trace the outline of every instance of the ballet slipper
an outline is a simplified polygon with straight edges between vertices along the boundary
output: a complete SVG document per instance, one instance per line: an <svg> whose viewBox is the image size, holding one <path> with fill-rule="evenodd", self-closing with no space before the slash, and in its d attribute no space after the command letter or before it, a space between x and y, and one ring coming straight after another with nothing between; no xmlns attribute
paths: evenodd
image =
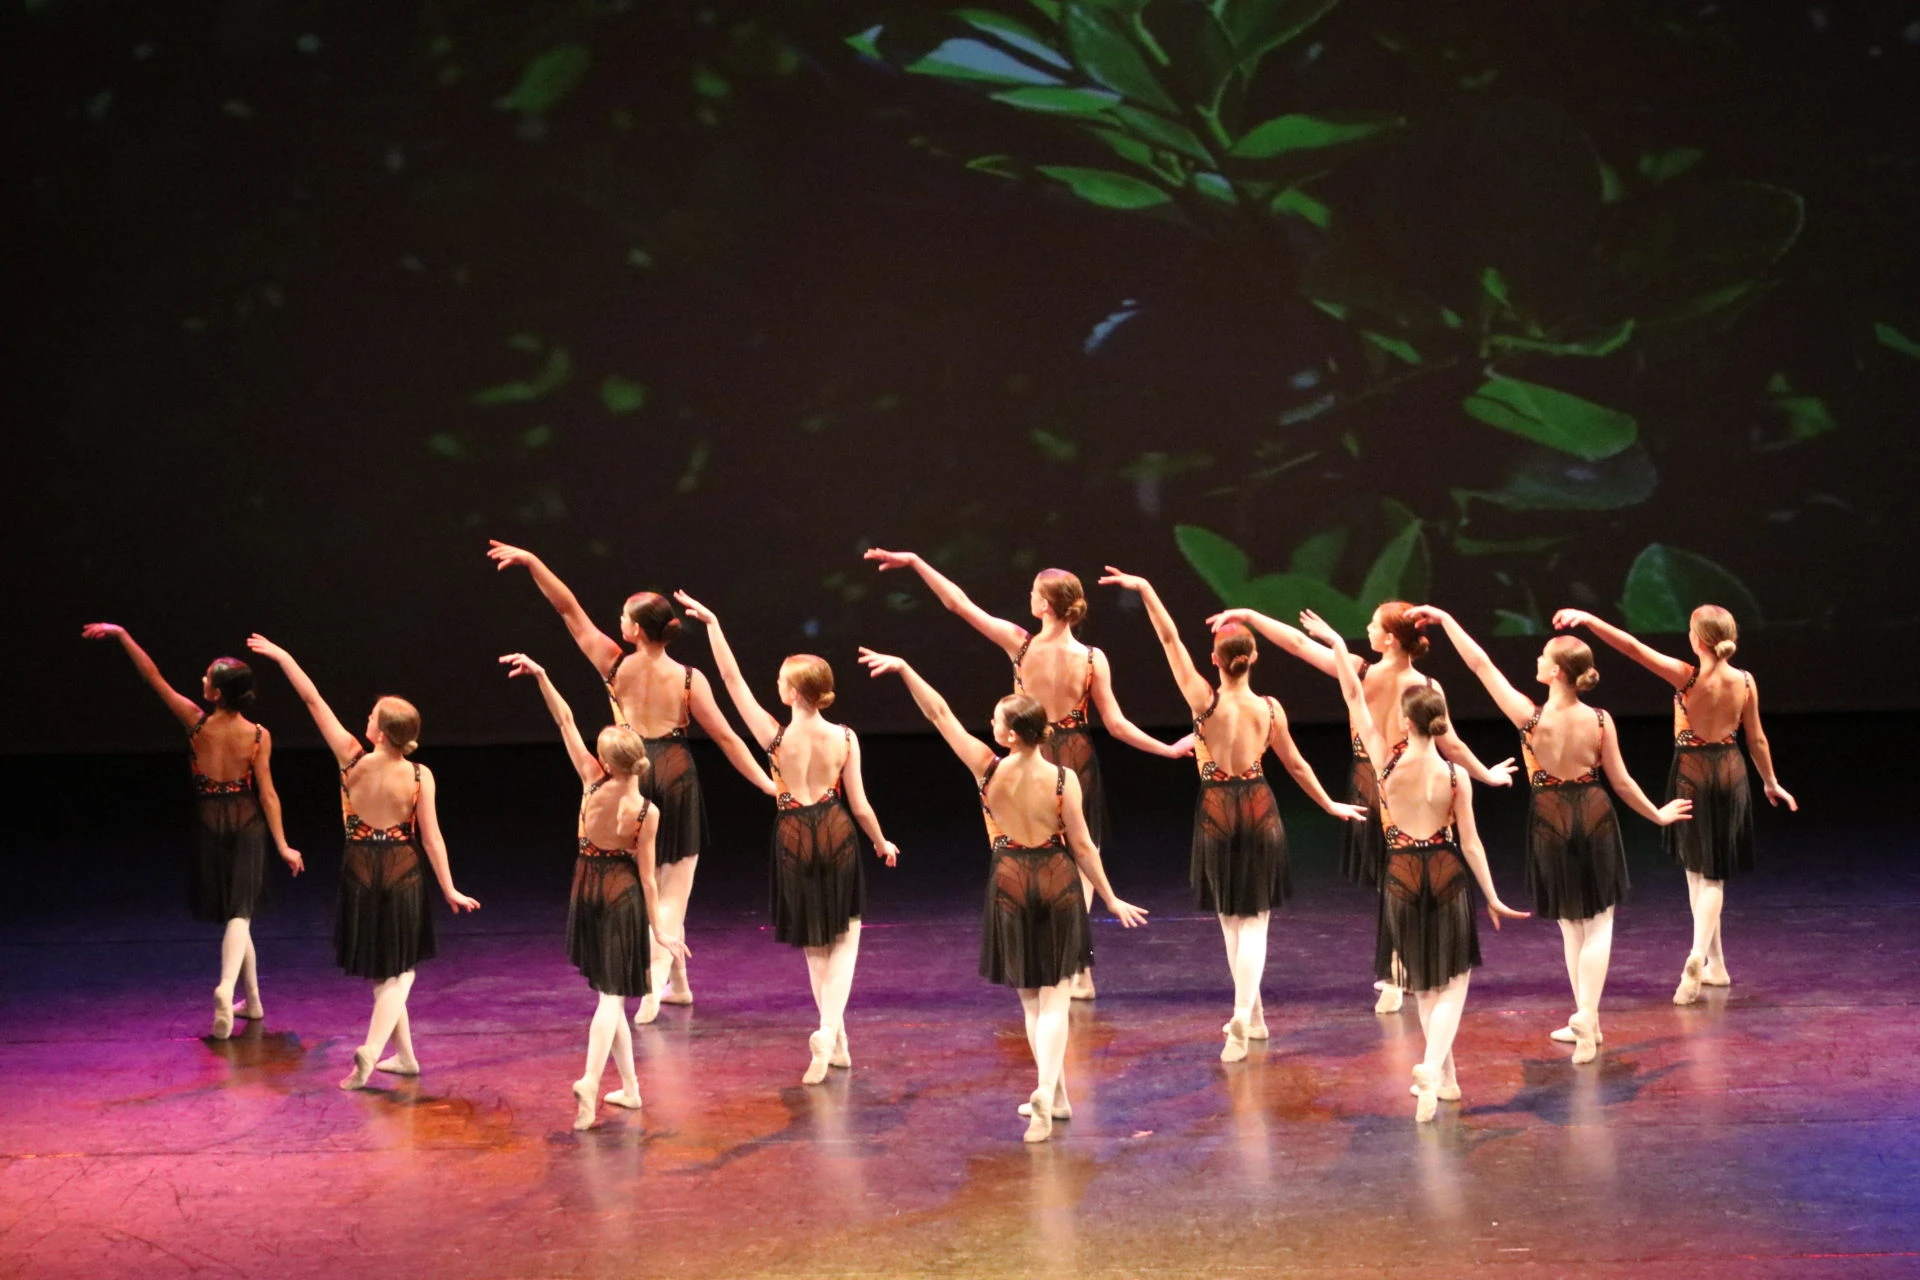
<svg viewBox="0 0 1920 1280"><path fill-rule="evenodd" d="M1052 1105L1050 1109L1052 1119L1057 1122L1072 1119L1072 1110L1066 1088L1063 1080L1057 1084ZM1017 1109L1017 1113L1024 1118L1030 1117L1032 1113L1031 1102L1022 1102Z"/></svg>
<svg viewBox="0 0 1920 1280"><path fill-rule="evenodd" d="M1575 1048L1571 1058L1574 1065L1581 1065L1592 1062L1597 1055L1598 1039L1597 1017L1590 1013L1576 1013L1570 1020L1568 1026L1575 1034Z"/></svg>
<svg viewBox="0 0 1920 1280"><path fill-rule="evenodd" d="M397 1053L379 1061L374 1069L381 1072L399 1076L414 1077L420 1075L420 1067L417 1061L406 1061Z"/></svg>
<svg viewBox="0 0 1920 1280"><path fill-rule="evenodd" d="M251 997L243 1004L233 1006L236 1017L251 1021L263 1019L264 1015L263 1007L257 997Z"/></svg>
<svg viewBox="0 0 1920 1280"><path fill-rule="evenodd" d="M652 1023L658 1016L661 1005L661 997L649 992L641 997L639 1007L634 1015L633 1021L635 1026L643 1026Z"/></svg>
<svg viewBox="0 0 1920 1280"><path fill-rule="evenodd" d="M1431 1122L1435 1118L1438 1096L1438 1072L1424 1064L1412 1067L1412 1074L1416 1101L1415 1120L1421 1123Z"/></svg>
<svg viewBox="0 0 1920 1280"><path fill-rule="evenodd" d="M1726 988L1732 985L1731 979L1723 964L1717 966L1709 959L1703 963L1701 981L1702 986Z"/></svg>
<svg viewBox="0 0 1920 1280"><path fill-rule="evenodd" d="M1381 988L1381 993L1373 1009L1376 1014L1386 1015L1398 1013L1402 1010L1404 996L1403 989L1397 986L1388 985Z"/></svg>
<svg viewBox="0 0 1920 1280"><path fill-rule="evenodd" d="M1461 1100L1462 1094L1457 1081L1450 1083L1443 1081L1436 1085L1435 1094L1436 1099L1441 1102L1457 1102ZM1417 1084L1409 1086L1408 1095L1418 1098L1419 1094L1419 1088Z"/></svg>
<svg viewBox="0 0 1920 1280"><path fill-rule="evenodd" d="M343 1090L357 1090L364 1089L370 1076L374 1069L374 1063L371 1053L363 1046L355 1048L353 1055L353 1071L339 1082L339 1087Z"/></svg>
<svg viewBox="0 0 1920 1280"><path fill-rule="evenodd" d="M1705 960L1698 952L1690 953L1683 969L1683 974L1674 994L1673 1001L1676 1005L1690 1005L1698 1001L1701 987L1701 971Z"/></svg>
<svg viewBox="0 0 1920 1280"><path fill-rule="evenodd" d="M1243 1061L1247 1057L1248 1047L1247 1021L1243 1016L1237 1013L1224 1028L1225 1042L1219 1058L1224 1062L1231 1063Z"/></svg>
<svg viewBox="0 0 1920 1280"><path fill-rule="evenodd" d="M1048 1097L1037 1088L1030 1096L1026 1105L1026 1112L1029 1122L1023 1138L1026 1143L1044 1142L1050 1139L1053 1119Z"/></svg>
<svg viewBox="0 0 1920 1280"><path fill-rule="evenodd" d="M592 1086L588 1081L582 1079L572 1084L571 1091L576 1103L576 1114L572 1126L575 1131L589 1130L595 1124L597 1117L597 1107Z"/></svg>
<svg viewBox="0 0 1920 1280"><path fill-rule="evenodd" d="M818 1084L825 1080L829 1067L829 1062L833 1047L833 1039L829 1032L823 1030L812 1033L808 1038L811 1060L802 1078L802 1083L808 1085Z"/></svg>
<svg viewBox="0 0 1920 1280"><path fill-rule="evenodd" d="M848 1040L843 1027L836 1034L833 1050L829 1058L829 1067L846 1069L851 1067L851 1063Z"/></svg>
<svg viewBox="0 0 1920 1280"><path fill-rule="evenodd" d="M677 973L670 972L666 991L659 996L662 1003L685 1006L694 1004L694 999L687 976L683 970Z"/></svg>
<svg viewBox="0 0 1920 1280"><path fill-rule="evenodd" d="M624 1088L610 1091L603 1095L603 1101L611 1105L628 1109L639 1109L642 1105L642 1100L637 1090L629 1091Z"/></svg>
<svg viewBox="0 0 1920 1280"><path fill-rule="evenodd" d="M1560 1043L1571 1044L1576 1043L1576 1036L1570 1020L1569 1024L1556 1029L1549 1033L1550 1040ZM1604 1043L1604 1032L1599 1029L1596 1017L1594 1038L1596 1043Z"/></svg>
<svg viewBox="0 0 1920 1280"><path fill-rule="evenodd" d="M1070 979L1069 997L1073 1000L1094 1000L1097 995L1092 975L1090 970L1083 970Z"/></svg>
<svg viewBox="0 0 1920 1280"><path fill-rule="evenodd" d="M1256 1007L1253 1017L1247 1028L1247 1036L1250 1041L1264 1041L1270 1039L1270 1032L1264 1014L1264 1009Z"/></svg>
<svg viewBox="0 0 1920 1280"><path fill-rule="evenodd" d="M234 1011L231 996L215 989L213 996L214 1013L211 1031L212 1039L225 1040L231 1036L234 1020Z"/></svg>

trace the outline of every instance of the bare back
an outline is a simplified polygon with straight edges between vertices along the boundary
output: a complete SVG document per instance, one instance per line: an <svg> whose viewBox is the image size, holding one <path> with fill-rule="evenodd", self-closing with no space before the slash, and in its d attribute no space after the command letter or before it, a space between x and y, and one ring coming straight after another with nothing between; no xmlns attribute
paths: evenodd
<svg viewBox="0 0 1920 1280"><path fill-rule="evenodd" d="M1398 759L1381 787L1394 822L1406 835L1415 839L1425 839L1439 833L1454 820L1454 779L1445 760L1429 747L1423 750L1409 750Z"/></svg>
<svg viewBox="0 0 1920 1280"><path fill-rule="evenodd" d="M594 786L583 798L581 813L582 833L598 848L611 850L627 850L633 848L644 813L645 802L636 789L629 789L610 780Z"/></svg>
<svg viewBox="0 0 1920 1280"><path fill-rule="evenodd" d="M259 730L253 722L237 714L209 715L190 736L189 743L195 772L215 782L233 782L243 780L251 770L258 748Z"/></svg>
<svg viewBox="0 0 1920 1280"><path fill-rule="evenodd" d="M343 782L354 813L369 826L379 829L403 825L414 820L418 792L414 765L401 756L388 757L376 751L362 756L343 772Z"/></svg>
<svg viewBox="0 0 1920 1280"><path fill-rule="evenodd" d="M785 794L802 806L817 803L837 788L851 753L850 737L845 727L830 722L819 716L810 716L805 720L784 726L776 739L777 747L769 751L775 774Z"/></svg>
<svg viewBox="0 0 1920 1280"><path fill-rule="evenodd" d="M1576 701L1562 707L1547 706L1539 709L1537 721L1528 736L1534 765L1548 774L1561 779L1573 779L1598 768L1602 758L1602 737L1601 718L1594 709Z"/></svg>
<svg viewBox="0 0 1920 1280"><path fill-rule="evenodd" d="M610 695L618 709L621 722L630 726L644 738L654 739L672 736L676 730L684 730L690 722L690 694L691 668L669 658L664 652L652 653L643 648L623 655L616 660L607 680Z"/></svg>
<svg viewBox="0 0 1920 1280"><path fill-rule="evenodd" d="M1259 765L1267 748L1274 718L1269 701L1243 686L1236 689L1220 689L1209 715L1195 721L1196 734L1202 737L1209 757L1223 773L1236 777L1242 776Z"/></svg>
<svg viewBox="0 0 1920 1280"><path fill-rule="evenodd" d="M1061 768L1033 752L1024 757L1008 756L993 769L981 795L999 828L1017 845L1040 848L1061 832Z"/></svg>
<svg viewBox="0 0 1920 1280"><path fill-rule="evenodd" d="M1406 740L1402 725L1402 699L1407 689L1419 687L1434 687L1434 681L1410 666L1397 674L1397 679L1382 678L1388 674L1387 669L1376 666L1368 669L1362 684L1362 692L1375 725L1379 726L1390 748Z"/></svg>
<svg viewBox="0 0 1920 1280"><path fill-rule="evenodd" d="M1723 662L1697 670L1691 685L1679 694L1694 737L1703 743L1731 741L1744 713L1751 685L1749 674Z"/></svg>
<svg viewBox="0 0 1920 1280"><path fill-rule="evenodd" d="M1092 650L1066 632L1060 639L1050 640L1042 636L1030 636L1014 659L1015 690L1032 696L1042 704L1050 721L1056 724L1069 719L1077 711L1085 715L1091 692L1094 672Z"/></svg>

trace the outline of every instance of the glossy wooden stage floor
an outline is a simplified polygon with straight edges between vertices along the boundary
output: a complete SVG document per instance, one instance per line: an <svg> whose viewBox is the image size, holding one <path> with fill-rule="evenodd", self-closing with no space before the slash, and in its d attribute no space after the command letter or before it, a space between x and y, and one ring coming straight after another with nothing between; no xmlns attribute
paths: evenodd
<svg viewBox="0 0 1920 1280"><path fill-rule="evenodd" d="M1920 1274L1920 1027L1912 1013L1920 871L1886 833L1808 816L1765 824L1767 867L1729 893L1727 943L1736 985L1683 1009L1669 1003L1688 936L1680 879L1643 848L1618 934L1599 1062L1576 1070L1546 1035L1569 1011L1557 929L1536 921L1489 931L1457 1049L1464 1101L1417 1127L1405 1086L1421 1040L1413 1012L1376 1018L1363 966L1371 943L1368 899L1326 873L1328 829L1290 813L1301 867L1298 903L1275 920L1265 994L1275 1038L1232 1067L1216 1060L1228 999L1218 925L1185 909L1178 848L1124 869L1156 917L1145 932L1098 929L1100 1000L1074 1009L1069 1071L1076 1112L1048 1145L1025 1147L1014 1110L1033 1080L1014 996L973 976L980 845L973 829L913 832L926 879L876 875L850 1020L855 1067L812 1089L799 1085L812 1013L801 959L760 931L750 905L758 848L695 896L696 1003L635 1035L645 1107L573 1133L570 1096L593 1000L560 951L566 859L526 855L531 872L463 877L487 910L444 929L442 957L422 969L411 1007L425 1075L354 1095L335 1088L367 1018L366 988L333 972L324 936L329 860L259 927L267 1018L225 1044L203 1039L215 935L182 919L166 894L106 892L90 912L17 915L0 947L7 977L0 1000L0 1274L35 1276L1004 1276L1902 1276Z"/></svg>

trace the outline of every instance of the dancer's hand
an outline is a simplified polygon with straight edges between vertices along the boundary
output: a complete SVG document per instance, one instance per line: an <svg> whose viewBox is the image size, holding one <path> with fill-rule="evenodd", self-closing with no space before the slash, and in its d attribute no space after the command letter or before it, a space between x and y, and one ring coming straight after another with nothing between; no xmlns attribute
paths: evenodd
<svg viewBox="0 0 1920 1280"><path fill-rule="evenodd" d="M1098 579L1098 585L1111 585L1138 592L1150 585L1144 577L1127 573L1111 565L1106 565L1105 575Z"/></svg>
<svg viewBox="0 0 1920 1280"><path fill-rule="evenodd" d="M876 547L868 549L863 555L863 559L876 563L877 568L883 572L912 568L918 559L916 553L884 550Z"/></svg>
<svg viewBox="0 0 1920 1280"><path fill-rule="evenodd" d="M1517 764L1511 756L1486 768L1487 777L1483 785L1494 787L1507 787L1512 785L1517 771Z"/></svg>
<svg viewBox="0 0 1920 1280"><path fill-rule="evenodd" d="M501 656L498 662L509 666L508 677L512 678L524 676L542 677L546 675L545 668L523 653L514 653Z"/></svg>
<svg viewBox="0 0 1920 1280"><path fill-rule="evenodd" d="M290 660L291 656L284 648L272 642L262 635L255 633L249 636L247 643L249 650L280 663Z"/></svg>
<svg viewBox="0 0 1920 1280"><path fill-rule="evenodd" d="M503 570L513 567L529 567L538 562L538 557L529 551L490 538L487 556L496 563L496 569Z"/></svg>
<svg viewBox="0 0 1920 1280"><path fill-rule="evenodd" d="M1105 901L1113 915L1127 928L1142 926L1147 923L1148 911L1112 896L1108 896Z"/></svg>
<svg viewBox="0 0 1920 1280"><path fill-rule="evenodd" d="M1164 753L1167 758L1174 759L1188 758L1194 755L1194 735L1189 733L1180 739L1165 746Z"/></svg>
<svg viewBox="0 0 1920 1280"><path fill-rule="evenodd" d="M124 634L124 628L115 623L99 622L85 625L82 631L83 638L92 640L115 639Z"/></svg>
<svg viewBox="0 0 1920 1280"><path fill-rule="evenodd" d="M1591 613L1577 609L1565 608L1555 612L1552 618L1552 624L1555 630L1570 630L1590 626L1594 619Z"/></svg>
<svg viewBox="0 0 1920 1280"><path fill-rule="evenodd" d="M449 889L445 895L449 907L457 914L464 910L469 912L480 909L481 903L477 900L454 889Z"/></svg>
<svg viewBox="0 0 1920 1280"><path fill-rule="evenodd" d="M1531 912L1513 910L1497 898L1489 899L1487 906L1489 916L1495 930L1500 931L1502 918L1519 920L1531 917Z"/></svg>
<svg viewBox="0 0 1920 1280"><path fill-rule="evenodd" d="M287 848L280 852L280 856L288 867L292 875L297 876L305 870L303 857L299 850Z"/></svg>
<svg viewBox="0 0 1920 1280"><path fill-rule="evenodd" d="M1657 824L1664 827L1678 822L1691 820L1693 803L1691 799L1675 799L1659 807L1655 813L1655 820Z"/></svg>
<svg viewBox="0 0 1920 1280"><path fill-rule="evenodd" d="M1340 636L1322 617L1311 609L1301 611L1299 618L1300 628L1312 638L1332 646L1343 644Z"/></svg>
<svg viewBox="0 0 1920 1280"><path fill-rule="evenodd" d="M1429 604L1422 604L1409 607L1405 616L1421 630L1430 625L1443 625L1450 618L1446 611Z"/></svg>
<svg viewBox="0 0 1920 1280"><path fill-rule="evenodd" d="M1373 816L1371 810L1364 806L1341 802L1334 802L1327 811L1337 818L1347 821L1353 821L1362 822L1371 820Z"/></svg>
<svg viewBox="0 0 1920 1280"><path fill-rule="evenodd" d="M687 617L704 625L718 625L718 619L711 610L702 605L683 590L675 590L674 597L681 605Z"/></svg>
<svg viewBox="0 0 1920 1280"><path fill-rule="evenodd" d="M1212 632L1217 632L1230 625L1238 625L1251 629L1253 619L1256 615L1256 611L1245 608L1231 608L1207 617L1206 624Z"/></svg>
<svg viewBox="0 0 1920 1280"><path fill-rule="evenodd" d="M895 656L880 653L865 647L860 646L858 661L869 669L870 676L875 677L891 674L901 674L909 669L905 660Z"/></svg>
<svg viewBox="0 0 1920 1280"><path fill-rule="evenodd" d="M891 841L886 841L875 847L876 856L882 859L888 867L896 867L899 851L897 844Z"/></svg>
<svg viewBox="0 0 1920 1280"><path fill-rule="evenodd" d="M684 963L690 958L690 950L681 936L669 937L657 934L655 941L674 958Z"/></svg>
<svg viewBox="0 0 1920 1280"><path fill-rule="evenodd" d="M1797 812L1797 803L1793 796L1776 782L1778 781L1764 783L1764 792L1770 804L1776 807L1783 802L1790 811Z"/></svg>

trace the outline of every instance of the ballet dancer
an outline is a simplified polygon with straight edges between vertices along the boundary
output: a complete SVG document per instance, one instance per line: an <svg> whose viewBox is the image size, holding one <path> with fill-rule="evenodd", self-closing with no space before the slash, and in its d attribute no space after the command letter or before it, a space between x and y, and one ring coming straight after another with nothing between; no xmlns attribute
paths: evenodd
<svg viewBox="0 0 1920 1280"><path fill-rule="evenodd" d="M1415 664L1428 652L1429 642L1407 616L1410 605L1399 600L1381 603L1370 616L1366 630L1369 646L1380 657L1371 663L1352 654L1348 659L1362 683L1375 724L1391 735L1400 723L1399 700L1408 688L1423 687L1444 691L1436 680L1418 671ZM1285 651L1337 680L1339 675L1333 651L1287 623L1250 609L1227 609L1207 619L1214 630L1233 622L1252 629ZM1387 853L1380 823L1371 820L1342 827L1341 869L1347 880L1377 892ZM1515 765L1510 757L1488 768L1451 729L1435 740L1442 757L1461 766L1473 781L1493 787L1510 786ZM1377 818L1377 774L1365 751L1357 724L1350 721L1351 757L1347 800L1364 806ZM1404 994L1392 975L1398 970L1389 965L1389 976L1376 982L1375 1013L1392 1014L1401 1011Z"/></svg>
<svg viewBox="0 0 1920 1280"><path fill-rule="evenodd" d="M1530 789L1527 825L1527 877L1536 916L1557 920L1562 933L1565 959L1576 1011L1551 1037L1574 1046L1573 1063L1592 1062L1601 1038L1598 1010L1610 962L1615 906L1623 900L1630 885L1624 846L1616 813L1602 781L1603 776L1632 810L1662 828L1687 819L1692 803L1681 798L1656 808L1626 770L1613 724L1604 711L1583 705L1580 695L1600 680L1589 646L1570 635L1549 639L1535 662L1535 680L1547 688L1544 705L1536 704L1513 686L1451 615L1433 606L1418 606L1408 614L1419 626L1441 625L1470 671L1480 680L1503 714L1518 728Z"/></svg>
<svg viewBox="0 0 1920 1280"><path fill-rule="evenodd" d="M1039 624L1038 635L1009 620L991 616L918 554L873 548L864 553L883 572L912 568L944 606L1006 652L1012 663L1014 692L1035 696L1047 710L1052 732L1042 749L1043 759L1072 768L1079 779L1089 834L1096 847L1104 844L1108 815L1103 783L1090 732L1089 707L1095 707L1111 736L1142 751L1167 758L1181 758L1191 753L1185 741L1166 744L1141 731L1123 714L1113 690L1110 665L1104 653L1079 641L1072 630L1084 619L1088 605L1079 577L1065 570L1050 567L1037 574L1030 587L1029 609ZM1096 996L1091 963L1075 980L1072 998L1086 1000ZM1082 894L1089 909L1093 899L1093 885L1083 877Z"/></svg>
<svg viewBox="0 0 1920 1280"><path fill-rule="evenodd" d="M1721 923L1726 881L1735 873L1753 869L1753 817L1747 761L1739 746L1742 731L1769 804L1797 811L1797 801L1778 781L1760 714L1756 683L1750 673L1730 665L1737 646L1737 625L1731 613L1719 606L1703 603L1690 616L1688 638L1695 660L1692 664L1661 654L1625 631L1583 610L1561 609L1553 617L1556 630L1585 629L1674 687L1674 753L1669 782L1670 795L1693 801L1692 821L1666 830L1667 850L1685 868L1693 921L1693 939L1673 1001L1678 1005L1696 1003L1702 986L1731 986L1723 948Z"/></svg>
<svg viewBox="0 0 1920 1280"><path fill-rule="evenodd" d="M801 1082L810 1085L824 1082L830 1067L851 1067L844 1017L857 961L865 894L856 821L889 867L897 865L898 847L886 839L863 787L860 741L850 728L831 724L823 715L835 699L833 672L826 660L811 654L791 654L781 664L777 685L780 700L791 712L784 727L761 706L744 678L716 615L682 590L674 593L687 617L704 624L720 675L746 728L767 752L769 772L778 789L771 845L771 919L777 941L803 949L820 1023L808 1040L810 1059Z"/></svg>
<svg viewBox="0 0 1920 1280"><path fill-rule="evenodd" d="M606 685L616 723L633 727L642 735L650 765L641 788L660 816L657 842L658 926L667 936L684 937L686 914L699 857L708 845L705 801L687 735L690 723L696 720L739 773L764 794L775 795L774 785L724 717L704 674L667 656L667 648L683 629L671 602L655 592L637 592L624 602L619 627L621 638L635 647L630 651L595 626L570 589L534 553L494 540L488 554L499 569L526 567L538 589L563 620L576 644ZM688 1005L693 1003L685 958L671 954L655 937L651 990L641 998L634 1020L637 1026L653 1022L662 1003Z"/></svg>
<svg viewBox="0 0 1920 1280"><path fill-rule="evenodd" d="M246 718L255 701L254 676L247 663L232 657L217 658L202 675L201 696L208 710L169 686L150 657L122 626L103 622L83 627L84 639L116 639L137 671L186 731L195 807L193 847L188 878L189 907L195 920L223 925L218 983L213 992L212 1038L225 1041L231 1035L236 1015L255 1021L264 1017L250 925L265 896L265 847L269 838L293 876L305 869L302 855L286 843L280 801L271 775L272 735L266 728ZM244 985L245 1003L235 1007L235 984Z"/></svg>
<svg viewBox="0 0 1920 1280"><path fill-rule="evenodd" d="M1343 639L1310 610L1301 614L1301 628L1335 652L1342 693L1378 776L1378 805L1388 857L1382 876L1382 919L1405 977L1403 986L1413 993L1426 1042L1423 1061L1412 1069L1416 1121L1432 1121L1439 1100L1458 1100L1460 1093L1452 1050L1474 968L1481 962L1469 880L1478 880L1495 930L1503 919L1525 919L1530 914L1507 907L1495 889L1474 818L1470 780L1462 783L1457 765L1438 754L1434 741L1449 729L1444 694L1428 685L1416 684L1400 695L1398 732L1405 744L1395 750L1373 719L1357 669L1348 660ZM1380 976L1387 977L1392 960L1384 956Z"/></svg>
<svg viewBox="0 0 1920 1280"><path fill-rule="evenodd" d="M1145 924L1147 911L1115 897L1083 815L1078 775L1063 764L1046 761L1039 751L1050 729L1047 709L1030 694L1010 694L995 703L992 738L1009 753L1004 757L966 731L943 698L902 659L861 648L860 659L874 677L898 673L918 707L975 777L992 852L984 914L980 974L991 982L1016 988L1023 1006L1028 1041L1036 1062L1038 1083L1020 1110L1030 1120L1023 1140L1034 1144L1049 1139L1054 1122L1072 1116L1064 1069L1071 977L1091 963L1088 911L1078 885L1078 874L1086 875L1123 928Z"/></svg>
<svg viewBox="0 0 1920 1280"><path fill-rule="evenodd" d="M365 745L345 729L291 653L256 633L247 640L249 649L278 663L339 764L345 846L334 933L336 961L346 974L373 982L373 1007L366 1039L353 1053L353 1070L339 1083L342 1090L364 1089L373 1070L412 1077L421 1073L410 1032L407 1002L418 964L435 956L437 946L425 881L428 866L453 912L478 910L481 903L456 889L437 818L435 781L431 770L405 759L417 748L422 719L414 705L392 695L376 699L364 729ZM391 1057L381 1057L391 1037L398 1051Z"/></svg>
<svg viewBox="0 0 1920 1280"><path fill-rule="evenodd" d="M1231 622L1213 633L1212 661L1220 676L1217 690L1201 677L1155 589L1146 579L1109 566L1099 583L1137 592L1164 651L1175 681L1193 716L1192 742L1200 777L1191 848L1190 883L1196 908L1216 914L1222 929L1234 993L1232 1014L1223 1029L1222 1062L1238 1062L1247 1056L1249 1041L1270 1038L1261 994L1271 911L1285 904L1291 893L1287 842L1276 799L1262 769L1262 758L1270 748L1306 794L1327 813L1350 822L1371 820L1366 807L1332 800L1291 739L1286 714L1275 697L1254 695L1249 677L1259 652L1252 632Z"/></svg>
<svg viewBox="0 0 1920 1280"><path fill-rule="evenodd" d="M607 1104L632 1110L642 1106L625 1006L627 996L644 996L650 988L650 938L677 955L686 951L682 938L658 936L653 845L659 823L658 810L642 795L640 785L648 767L644 744L632 728L612 724L600 729L593 752L587 750L570 708L542 666L523 653L501 656L510 677L533 676L583 786L577 826L577 849L567 923L567 955L599 997L590 1025L585 1072L571 1087L577 1131L591 1128L597 1120L596 1094L611 1053L622 1087L604 1094Z"/></svg>

